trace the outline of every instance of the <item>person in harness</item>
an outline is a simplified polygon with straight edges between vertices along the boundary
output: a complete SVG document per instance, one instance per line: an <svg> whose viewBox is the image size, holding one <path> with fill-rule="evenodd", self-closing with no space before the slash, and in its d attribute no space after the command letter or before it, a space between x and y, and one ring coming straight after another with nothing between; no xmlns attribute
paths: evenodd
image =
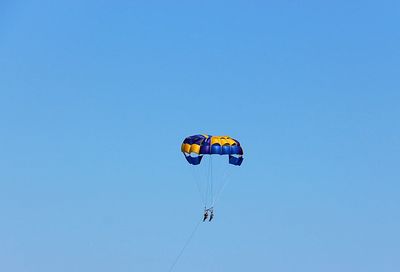
<svg viewBox="0 0 400 272"><path fill-rule="evenodd" d="M205 209L203 217L203 223L206 219L207 221L208 215L208 209Z"/></svg>
<svg viewBox="0 0 400 272"><path fill-rule="evenodd" d="M211 215L210 213L209 223L214 217L213 208L212 210L211 208Z"/></svg>

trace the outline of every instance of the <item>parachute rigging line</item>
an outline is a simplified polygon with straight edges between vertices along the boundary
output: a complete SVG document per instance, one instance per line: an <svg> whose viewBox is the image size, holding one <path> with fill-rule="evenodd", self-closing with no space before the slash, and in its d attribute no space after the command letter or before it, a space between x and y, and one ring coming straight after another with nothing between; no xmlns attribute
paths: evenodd
<svg viewBox="0 0 400 272"><path fill-rule="evenodd" d="M202 221L201 219L196 225L194 229L186 241L183 247L175 259L170 268L168 271L168 272L172 272L177 263L187 247L194 236L199 226Z"/></svg>
<svg viewBox="0 0 400 272"><path fill-rule="evenodd" d="M219 190L218 190L214 199L211 206L213 207L217 201L218 200L219 200L221 194L224 190L230 181L230 174L227 172L225 172L225 174L223 178L222 179L222 185Z"/></svg>
<svg viewBox="0 0 400 272"><path fill-rule="evenodd" d="M212 158L210 155L210 183L211 199L211 207L209 208L212 208L212 203L214 202L213 187L213 171Z"/></svg>
<svg viewBox="0 0 400 272"><path fill-rule="evenodd" d="M192 168L192 174L193 178L195 181L197 190L198 190L201 200L203 205L206 206L206 201L205 196L202 190L201 182L199 176L198 178L195 172L197 170L194 168Z"/></svg>
<svg viewBox="0 0 400 272"><path fill-rule="evenodd" d="M205 208L210 208L209 205L212 201L212 164L212 159L211 155L208 159L208 169L207 174L206 191L206 203Z"/></svg>

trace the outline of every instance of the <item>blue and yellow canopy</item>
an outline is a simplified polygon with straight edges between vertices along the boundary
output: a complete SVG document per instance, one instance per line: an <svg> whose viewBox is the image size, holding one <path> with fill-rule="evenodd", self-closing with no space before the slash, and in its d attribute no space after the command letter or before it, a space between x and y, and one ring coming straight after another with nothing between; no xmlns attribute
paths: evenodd
<svg viewBox="0 0 400 272"><path fill-rule="evenodd" d="M203 155L211 155L215 154L224 155L229 155L229 163L235 165L240 166L243 160L243 150L238 141L228 136L214 136L203 134L198 134L200 135L195 135L185 138L182 144L181 149L187 160L190 164L196 165L200 164Z"/></svg>

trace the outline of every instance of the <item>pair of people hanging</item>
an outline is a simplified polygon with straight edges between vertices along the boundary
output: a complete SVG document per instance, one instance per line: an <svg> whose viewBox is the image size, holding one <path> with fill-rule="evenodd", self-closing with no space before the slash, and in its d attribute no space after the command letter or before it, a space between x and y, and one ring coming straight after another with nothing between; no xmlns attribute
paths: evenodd
<svg viewBox="0 0 400 272"><path fill-rule="evenodd" d="M213 207L207 209L205 206L203 217L203 222L206 221L209 217L209 221L208 219L209 223L214 217Z"/></svg>

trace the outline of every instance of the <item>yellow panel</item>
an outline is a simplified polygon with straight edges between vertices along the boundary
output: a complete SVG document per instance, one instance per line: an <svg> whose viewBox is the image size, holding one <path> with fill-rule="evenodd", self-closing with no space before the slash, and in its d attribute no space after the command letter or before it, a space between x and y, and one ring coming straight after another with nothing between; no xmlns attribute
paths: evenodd
<svg viewBox="0 0 400 272"><path fill-rule="evenodd" d="M213 136L211 139L211 145L212 145L216 143L221 144L220 142L220 138L217 136Z"/></svg>
<svg viewBox="0 0 400 272"><path fill-rule="evenodd" d="M183 152L190 153L190 151L191 145L189 144L183 144Z"/></svg>
<svg viewBox="0 0 400 272"><path fill-rule="evenodd" d="M192 144L190 149L190 153L194 152L195 153L199 154L200 150L200 145L196 144Z"/></svg>
<svg viewBox="0 0 400 272"><path fill-rule="evenodd" d="M233 139L228 136L213 136L211 139L211 145L217 143L221 145L223 145L227 144L232 145L236 144L236 143Z"/></svg>
<svg viewBox="0 0 400 272"><path fill-rule="evenodd" d="M221 137L220 140L221 146L222 146L228 143L226 139Z"/></svg>

